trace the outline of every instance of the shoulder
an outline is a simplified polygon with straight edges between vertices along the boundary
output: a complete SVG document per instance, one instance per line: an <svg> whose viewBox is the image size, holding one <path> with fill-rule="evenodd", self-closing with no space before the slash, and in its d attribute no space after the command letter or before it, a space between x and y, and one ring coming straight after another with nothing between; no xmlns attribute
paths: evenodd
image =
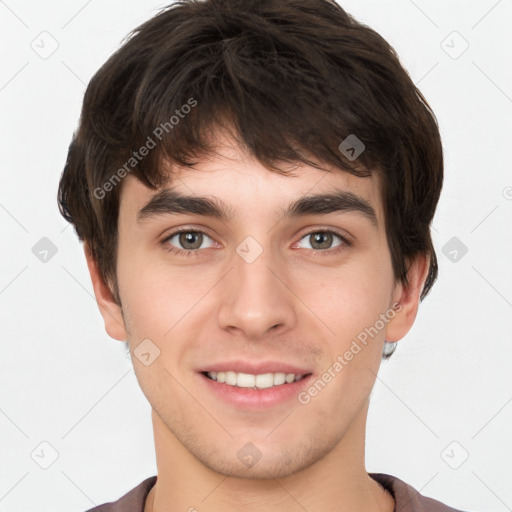
<svg viewBox="0 0 512 512"><path fill-rule="evenodd" d="M400 479L391 475L380 473L369 473L370 476L379 483L394 496L395 502L395 512L463 512L434 499L423 496L414 488ZM143 512L146 498L157 479L156 475L146 479L116 501L103 504L88 510L87 512Z"/></svg>
<svg viewBox="0 0 512 512"><path fill-rule="evenodd" d="M152 488L156 482L158 476L153 476L146 479L116 501L103 504L88 510L85 512L143 512L146 498Z"/></svg>
<svg viewBox="0 0 512 512"><path fill-rule="evenodd" d="M395 497L395 512L463 512L434 499L424 496L418 491L408 484L395 476L381 473L369 473L369 476L379 483Z"/></svg>

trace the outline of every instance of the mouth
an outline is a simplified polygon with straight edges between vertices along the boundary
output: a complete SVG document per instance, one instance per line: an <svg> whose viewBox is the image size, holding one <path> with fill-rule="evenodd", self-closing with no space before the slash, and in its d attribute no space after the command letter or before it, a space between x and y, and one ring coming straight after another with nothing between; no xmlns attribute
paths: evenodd
<svg viewBox="0 0 512 512"><path fill-rule="evenodd" d="M240 411L251 411L258 412L267 411L272 408L292 403L303 389L308 386L313 379L313 369L300 367L281 360L252 361L248 360L232 360L226 361L219 361L196 369L197 374L200 378L201 385L210 398L221 401Z"/></svg>
<svg viewBox="0 0 512 512"><path fill-rule="evenodd" d="M224 371L208 371L200 372L210 380L225 384L229 386L240 388L244 388L256 390L262 390L276 387L285 386L309 377L311 373L300 374L279 372L273 373L252 374L232 371L231 369Z"/></svg>

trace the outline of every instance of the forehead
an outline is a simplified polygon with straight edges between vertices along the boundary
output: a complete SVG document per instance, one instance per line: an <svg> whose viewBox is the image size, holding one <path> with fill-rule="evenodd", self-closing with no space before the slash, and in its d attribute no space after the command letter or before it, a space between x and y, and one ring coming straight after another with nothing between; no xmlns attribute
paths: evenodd
<svg viewBox="0 0 512 512"><path fill-rule="evenodd" d="M265 167L251 155L233 143L231 138L217 141L216 152L201 159L191 168L186 168L167 165L164 170L169 176L167 183L157 190L150 189L132 176L127 176L123 183L120 202L120 212L135 219L143 208L163 190L170 190L187 197L208 197L215 201L228 215L231 219L241 219L245 216L257 215L270 216L283 215L291 204L302 198L345 191L355 198L360 198L372 207L378 220L383 219L383 215L378 174L374 172L370 177L359 177L341 169L327 166L320 169L301 163L282 163L277 166L286 174L273 172Z"/></svg>

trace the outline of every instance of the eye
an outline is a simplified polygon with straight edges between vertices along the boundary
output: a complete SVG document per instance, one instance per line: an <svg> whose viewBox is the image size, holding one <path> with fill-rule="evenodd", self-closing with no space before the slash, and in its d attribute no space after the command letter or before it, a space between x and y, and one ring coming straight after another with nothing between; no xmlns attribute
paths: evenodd
<svg viewBox="0 0 512 512"><path fill-rule="evenodd" d="M177 255L192 256L198 256L201 249L213 247L215 243L207 234L199 230L187 229L182 229L172 233L161 242L165 249L170 252ZM313 250L317 254L331 255L351 246L351 243L343 236L331 230L317 230L306 234L302 237L300 241L293 245L293 248L304 248ZM302 240L306 241L306 246L301 246ZM336 238L339 242L334 245Z"/></svg>
<svg viewBox="0 0 512 512"><path fill-rule="evenodd" d="M196 230L184 229L173 233L168 236L162 242L170 252L178 254L185 254L190 255L194 254L201 249L212 247L213 245L211 238L203 232ZM205 240L210 240L210 244L204 245Z"/></svg>
<svg viewBox="0 0 512 512"><path fill-rule="evenodd" d="M306 241L306 247L300 245L302 242L298 242L295 247L310 249L317 251L324 252L334 248L336 250L329 251L329 254L336 252L346 246L350 246L351 245L345 237L333 231L327 230L318 230L306 234L300 239ZM340 242L333 246L333 244L337 238Z"/></svg>

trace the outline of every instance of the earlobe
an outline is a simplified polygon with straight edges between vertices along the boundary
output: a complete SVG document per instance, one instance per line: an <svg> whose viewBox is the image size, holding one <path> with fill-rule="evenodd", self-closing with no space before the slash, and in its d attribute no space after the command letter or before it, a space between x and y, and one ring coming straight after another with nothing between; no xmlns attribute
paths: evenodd
<svg viewBox="0 0 512 512"><path fill-rule="evenodd" d="M84 242L84 251L97 303L104 320L105 329L109 336L120 341L127 341L127 332L121 308L115 301L112 291L104 279L99 270L97 263L91 253L87 242Z"/></svg>
<svg viewBox="0 0 512 512"><path fill-rule="evenodd" d="M393 295L392 306L396 304L395 311L395 315L386 326L386 340L390 342L396 342L403 338L411 328L415 320L417 314L422 290L428 274L430 259L428 254L419 254L409 262L408 277L408 283L397 283Z"/></svg>

